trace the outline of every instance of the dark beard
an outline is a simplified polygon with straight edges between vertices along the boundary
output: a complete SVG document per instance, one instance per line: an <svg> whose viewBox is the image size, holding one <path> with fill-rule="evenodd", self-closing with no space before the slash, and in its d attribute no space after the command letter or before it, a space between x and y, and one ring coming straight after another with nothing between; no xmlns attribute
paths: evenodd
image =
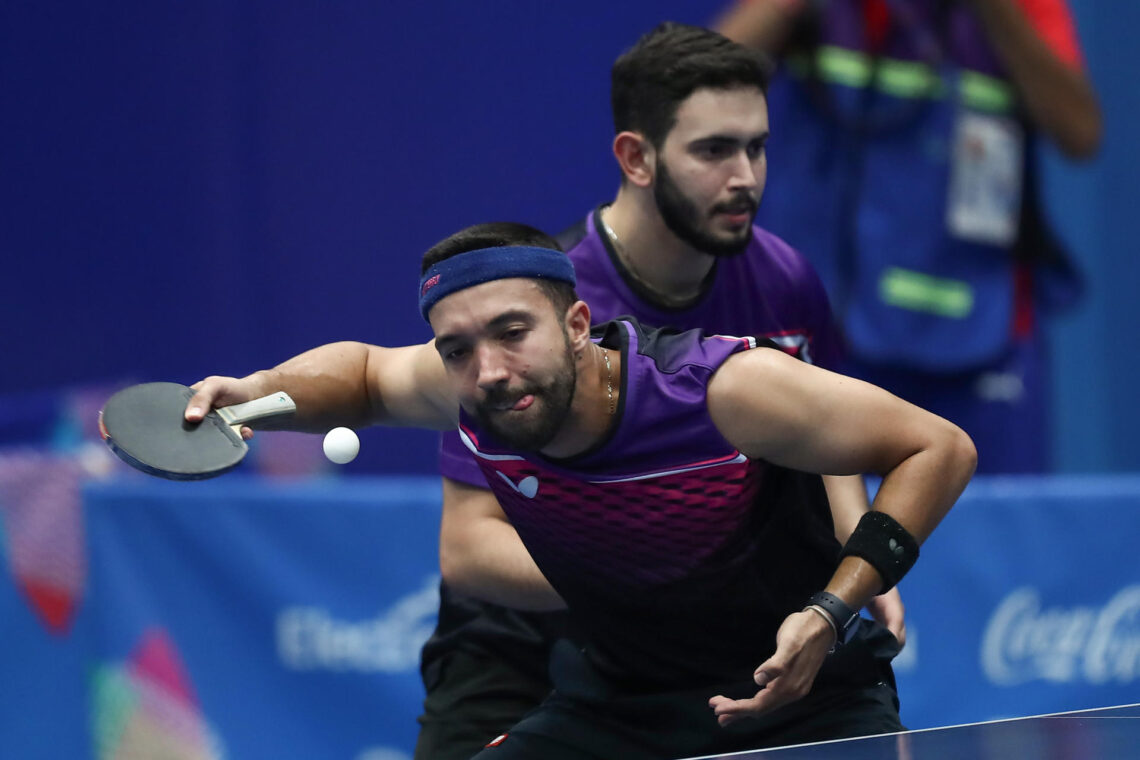
<svg viewBox="0 0 1140 760"><path fill-rule="evenodd" d="M698 251L718 257L738 256L745 251L751 240L751 225L747 226L739 239L726 240L715 237L703 230L704 215L681 191L673 180L664 162L658 157L656 164L656 181L654 187L654 196L658 210L667 227L680 239ZM751 208L750 217L754 218L758 208L757 202L744 192L744 199L738 198L726 204L718 204L713 210L722 210L725 206L745 199Z"/></svg>
<svg viewBox="0 0 1140 760"><path fill-rule="evenodd" d="M510 392L505 387L489 392L486 399L475 407L474 414L481 427L486 430L500 443L513 450L529 452L537 452L547 445L555 436L561 428L569 411L576 389L576 370L568 337L564 330L564 337L566 350L564 363L549 385L544 388L531 384ZM535 400L529 411L541 412L530 424L524 427L517 424L509 424L503 419L504 413L495 411L493 407L503 402L518 399L527 394L534 394Z"/></svg>

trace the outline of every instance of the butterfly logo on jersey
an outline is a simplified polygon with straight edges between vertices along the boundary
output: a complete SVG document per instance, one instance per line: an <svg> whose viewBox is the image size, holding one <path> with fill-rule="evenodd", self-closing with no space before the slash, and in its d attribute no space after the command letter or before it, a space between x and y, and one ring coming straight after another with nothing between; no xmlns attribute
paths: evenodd
<svg viewBox="0 0 1140 760"><path fill-rule="evenodd" d="M498 475L506 482L511 489L529 499L533 499L537 493L539 485L538 479L533 475L522 478L517 484L508 476L501 471L497 471Z"/></svg>

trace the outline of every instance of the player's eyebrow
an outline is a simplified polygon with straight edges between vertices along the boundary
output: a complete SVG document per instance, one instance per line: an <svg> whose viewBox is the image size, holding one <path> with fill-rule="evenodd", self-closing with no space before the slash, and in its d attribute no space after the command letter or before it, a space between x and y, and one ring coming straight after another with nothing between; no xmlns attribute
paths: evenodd
<svg viewBox="0 0 1140 760"><path fill-rule="evenodd" d="M754 141L766 142L770 134L768 130L764 130L759 132L745 135L717 133L696 138L690 141L689 146L733 146L750 143Z"/></svg>
<svg viewBox="0 0 1140 760"><path fill-rule="evenodd" d="M493 330L504 326L512 322L522 322L528 325L532 324L534 320L534 316L530 311L519 309L514 309L502 313L491 320L485 326L484 330Z"/></svg>
<svg viewBox="0 0 1140 760"><path fill-rule="evenodd" d="M479 332L490 332L503 327L513 322L522 322L529 326L533 323L535 318L533 313L527 310L519 309L512 309L501 313L490 320L481 328ZM468 339L464 333L447 333L436 336L435 344L438 350L442 351L454 344L461 344Z"/></svg>

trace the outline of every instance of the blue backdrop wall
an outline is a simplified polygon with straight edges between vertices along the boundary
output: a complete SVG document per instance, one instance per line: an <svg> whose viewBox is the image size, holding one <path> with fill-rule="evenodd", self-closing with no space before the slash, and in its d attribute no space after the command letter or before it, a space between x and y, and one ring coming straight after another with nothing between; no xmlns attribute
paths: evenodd
<svg viewBox="0 0 1140 760"><path fill-rule="evenodd" d="M659 19L707 23L719 6L671 0L555 4L508 0L486 3L150 2L97 5L57 2L0 4L0 247L8 276L0 306L0 394L21 394L85 384L158 379L193 381L210 372L242 374L334 338L403 343L428 337L413 305L420 253L433 242L467 224L501 218L523 221L557 231L613 192L618 176L609 153L608 70L614 56ZM1140 95L1129 83L1137 56L1127 35L1140 24L1140 5L1073 2L1107 114L1106 150L1094 164L1079 171L1052 159L1049 200L1091 278L1090 301L1056 324L1062 469L1139 469L1140 451L1129 434L1140 422L1140 410L1128 402L1140 370L1129 325L1137 325L1140 308L1132 297L1140 278L1126 223L1140 150L1130 136ZM428 472L434 467L434 437L374 432L359 468Z"/></svg>
<svg viewBox="0 0 1140 760"><path fill-rule="evenodd" d="M1140 286L1140 259L1134 233L1135 205L1133 200L1140 177L1140 149L1133 135L1140 118L1140 89L1128 81L1140 58L1132 32L1140 26L1140 3L1071 0L1086 54L1088 69L1098 89L1106 123L1102 151L1092 163L1074 168L1051 154L1046 164L1046 200L1060 229L1088 277L1089 294L1081 307L1053 322L1056 389L1055 404L1058 428L1054 447L1060 467L1070 470L1140 470L1140 447L1135 432L1140 426L1140 406L1135 403L1135 389L1140 381L1140 343L1134 335L1140 323L1140 302L1134 297Z"/></svg>

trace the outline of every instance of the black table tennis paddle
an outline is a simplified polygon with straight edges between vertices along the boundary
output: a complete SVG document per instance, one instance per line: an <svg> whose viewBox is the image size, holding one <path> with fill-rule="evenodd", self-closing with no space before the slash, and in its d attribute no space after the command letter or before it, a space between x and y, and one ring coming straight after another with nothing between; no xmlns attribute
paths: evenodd
<svg viewBox="0 0 1140 760"><path fill-rule="evenodd" d="M211 410L200 423L186 422L184 415L188 402L195 391L178 383L156 382L131 386L116 393L109 399L100 414L99 425L101 435L110 448L119 458L142 472L170 480L199 480L218 476L236 467L248 452L248 446L239 433L241 425L261 418L295 412L296 405L286 393L280 392L244 403Z"/></svg>

